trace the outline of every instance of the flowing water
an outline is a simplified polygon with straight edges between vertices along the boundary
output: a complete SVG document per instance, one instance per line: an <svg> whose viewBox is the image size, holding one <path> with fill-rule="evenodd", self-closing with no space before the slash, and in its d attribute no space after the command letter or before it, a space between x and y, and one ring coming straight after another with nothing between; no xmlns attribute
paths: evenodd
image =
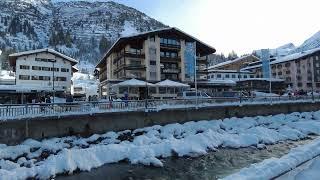
<svg viewBox="0 0 320 180"><path fill-rule="evenodd" d="M179 179L183 180L192 179L201 179L208 180L221 178L238 171L242 168L272 157L280 157L288 153L290 149L300 145L306 144L311 141L309 138L308 140L296 141L297 142L289 141L273 145L269 145L264 149L260 150L254 147L243 148L239 149L227 149L221 148L214 152L211 152L203 156L197 157L173 157L162 159L164 167L160 168L140 165L132 165L126 162L122 162L113 164L107 164L99 168L91 170L90 172L81 172L68 176L58 176L56 180L85 180L90 179L94 180L123 179L133 180L138 179L149 179L162 180Z"/></svg>

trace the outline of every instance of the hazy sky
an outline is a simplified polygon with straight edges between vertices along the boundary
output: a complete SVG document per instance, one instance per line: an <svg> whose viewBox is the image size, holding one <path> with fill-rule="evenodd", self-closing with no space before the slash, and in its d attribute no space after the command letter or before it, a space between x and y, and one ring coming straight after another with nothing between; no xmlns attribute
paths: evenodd
<svg viewBox="0 0 320 180"><path fill-rule="evenodd" d="M205 42L216 48L218 52L227 53L234 49L238 54L249 53L254 49L269 48L274 48L290 42L294 43L296 46L301 44L306 39L320 30L320 0L114 0L117 2L122 3L135 8L160 21L167 25L177 27L184 31L193 35Z"/></svg>

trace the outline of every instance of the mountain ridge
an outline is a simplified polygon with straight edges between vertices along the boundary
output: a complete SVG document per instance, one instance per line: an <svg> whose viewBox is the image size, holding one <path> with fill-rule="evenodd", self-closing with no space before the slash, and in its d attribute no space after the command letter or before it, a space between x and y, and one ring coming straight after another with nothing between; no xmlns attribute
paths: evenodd
<svg viewBox="0 0 320 180"><path fill-rule="evenodd" d="M63 2L55 0L0 0L0 49L3 51L21 51L49 47L57 50L67 55L77 59L82 63L89 63L94 64L100 59L102 55L112 44L119 37L141 32L168 27L162 23L131 7L111 1L73 1Z"/></svg>

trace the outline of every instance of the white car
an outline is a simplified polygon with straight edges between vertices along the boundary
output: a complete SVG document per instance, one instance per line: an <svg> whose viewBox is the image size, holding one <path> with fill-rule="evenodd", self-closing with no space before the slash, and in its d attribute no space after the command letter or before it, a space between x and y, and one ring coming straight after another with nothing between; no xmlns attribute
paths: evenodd
<svg viewBox="0 0 320 180"><path fill-rule="evenodd" d="M196 98L201 99L212 98L204 92L199 91L198 90L197 95L196 97L196 92L194 91L185 91L181 93L178 93L178 98L183 99L196 99Z"/></svg>

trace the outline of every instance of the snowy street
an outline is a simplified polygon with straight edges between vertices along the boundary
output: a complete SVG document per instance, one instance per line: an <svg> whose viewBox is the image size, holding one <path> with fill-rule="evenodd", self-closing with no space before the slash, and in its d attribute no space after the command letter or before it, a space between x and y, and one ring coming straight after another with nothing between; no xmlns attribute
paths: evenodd
<svg viewBox="0 0 320 180"><path fill-rule="evenodd" d="M170 124L163 126L158 125L134 130L130 130L119 132L110 132L100 135L96 135L86 138L72 136L72 137L55 138L38 141L29 139L19 145L15 146L0 145L0 179L25 179L31 177L46 179L62 174L71 174L80 171L89 171L93 168L97 168L109 163L115 163L120 161L124 161L134 164L143 164L149 166L164 167L162 159L170 156L185 157L197 157L222 148L236 148L255 147L259 149L267 148L271 144L275 144L289 140L294 141L310 138L310 135L320 135L320 111L317 112L284 114L264 117L260 116L249 118L233 118L221 120L217 120L193 122L188 122L184 124ZM319 144L320 140L316 139L300 151L295 151L299 157L297 163L308 160L320 154ZM284 164L280 170L287 170L297 165L292 163L287 168Z"/></svg>

